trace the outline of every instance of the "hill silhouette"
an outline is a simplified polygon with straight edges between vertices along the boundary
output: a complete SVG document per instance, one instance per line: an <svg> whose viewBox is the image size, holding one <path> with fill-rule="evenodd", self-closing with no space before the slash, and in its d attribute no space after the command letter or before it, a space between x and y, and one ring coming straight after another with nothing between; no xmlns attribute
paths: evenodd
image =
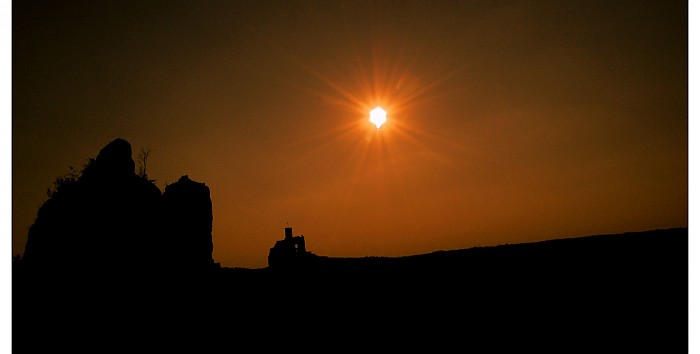
<svg viewBox="0 0 700 354"><path fill-rule="evenodd" d="M638 351L687 352L688 326L688 231L685 227L648 231L558 239L538 242L442 251L402 257L335 258L309 254L302 267L287 269L223 269L219 292L223 299L239 298L236 303L246 303L250 312L237 312L250 317L252 323L261 312L271 318L309 316L329 326L318 332L339 341L346 340L345 335L330 328L349 330L361 325L364 335L353 340L364 343L377 335L376 342L425 345L433 351L448 351L459 345L482 352L524 351L551 352L633 352ZM260 290L240 293L240 288Z"/></svg>
<svg viewBox="0 0 700 354"><path fill-rule="evenodd" d="M118 138L89 160L81 175L59 180L30 229L26 255L13 263L13 353L189 352L210 353L225 351L391 351L424 349L434 352L461 350L483 352L525 351L530 352L688 352L688 229L678 228L560 239L538 242L442 251L402 257L374 257L342 258L317 255L306 249L304 236L293 236L291 228L285 229L285 237L270 248L269 267L257 269L217 267L212 258L212 206L208 187L185 176L161 192L144 174L136 175L129 142Z"/></svg>

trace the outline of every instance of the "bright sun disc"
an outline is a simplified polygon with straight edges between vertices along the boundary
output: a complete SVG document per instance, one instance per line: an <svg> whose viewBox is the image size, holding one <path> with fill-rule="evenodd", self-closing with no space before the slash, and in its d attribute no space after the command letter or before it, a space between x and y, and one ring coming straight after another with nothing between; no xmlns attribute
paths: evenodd
<svg viewBox="0 0 700 354"><path fill-rule="evenodd" d="M380 126L386 122L386 112L379 106L378 106L370 112L370 116L369 120L374 124L376 125L378 131L380 127Z"/></svg>

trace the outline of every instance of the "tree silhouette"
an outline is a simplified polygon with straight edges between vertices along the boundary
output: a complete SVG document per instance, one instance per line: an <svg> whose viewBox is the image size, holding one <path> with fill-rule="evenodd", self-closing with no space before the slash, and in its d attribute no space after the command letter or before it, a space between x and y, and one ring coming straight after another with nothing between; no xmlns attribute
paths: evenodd
<svg viewBox="0 0 700 354"><path fill-rule="evenodd" d="M137 156L138 170L138 175L143 178L148 180L147 173L147 161L150 155L151 151L149 148L142 148Z"/></svg>

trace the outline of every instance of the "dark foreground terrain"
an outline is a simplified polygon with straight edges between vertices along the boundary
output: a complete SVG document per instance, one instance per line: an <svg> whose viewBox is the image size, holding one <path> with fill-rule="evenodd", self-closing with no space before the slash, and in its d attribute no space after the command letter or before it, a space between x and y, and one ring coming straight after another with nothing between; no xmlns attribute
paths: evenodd
<svg viewBox="0 0 700 354"><path fill-rule="evenodd" d="M70 276L29 276L20 269L13 269L13 352L53 352L205 353L244 352L395 352L404 351L501 353L506 352L684 353L688 351L688 231L684 228L612 235L605 235L440 252L406 257L333 258L316 256L302 267L252 269L226 268L204 275L158 273L139 276L111 273L86 279Z"/></svg>

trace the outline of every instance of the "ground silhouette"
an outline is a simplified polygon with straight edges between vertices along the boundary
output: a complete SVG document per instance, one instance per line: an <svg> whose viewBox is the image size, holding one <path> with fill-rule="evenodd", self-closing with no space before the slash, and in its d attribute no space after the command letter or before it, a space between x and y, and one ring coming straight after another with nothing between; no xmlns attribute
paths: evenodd
<svg viewBox="0 0 700 354"><path fill-rule="evenodd" d="M212 258L212 208L209 187L184 176L162 192L144 176L135 175L130 144L119 138L103 148L95 159L90 159L80 175L62 180L41 208L30 230L25 257L13 261L13 353L189 352L210 353L225 351L395 351L407 350L499 352L688 352L688 228L666 229L444 251L401 257L340 258L317 255L307 250L304 236L294 236L290 227L269 251L269 267L254 269L217 267Z"/></svg>

